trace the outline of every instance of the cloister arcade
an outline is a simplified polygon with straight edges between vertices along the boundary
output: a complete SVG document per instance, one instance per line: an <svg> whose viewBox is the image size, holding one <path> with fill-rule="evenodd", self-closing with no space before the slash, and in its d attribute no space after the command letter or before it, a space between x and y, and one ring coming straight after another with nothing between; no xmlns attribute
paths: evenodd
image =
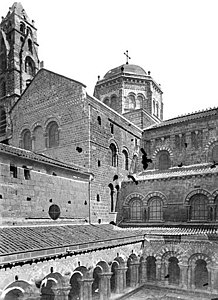
<svg viewBox="0 0 218 300"><path fill-rule="evenodd" d="M3 300L82 300L103 300L112 299L119 294L123 294L140 285L147 284L152 284L174 288L179 288L192 291L195 290L202 290L206 292L218 292L218 270L213 259L204 253L193 253L188 259L180 250L167 249L164 253L163 250L155 252L145 250L141 257L133 252L127 259L118 255L109 263L100 259L94 267L87 267L80 265L71 272L63 275L57 271L50 269L50 273L40 280L31 285L30 283L18 278L12 283L5 287L0 298Z"/></svg>

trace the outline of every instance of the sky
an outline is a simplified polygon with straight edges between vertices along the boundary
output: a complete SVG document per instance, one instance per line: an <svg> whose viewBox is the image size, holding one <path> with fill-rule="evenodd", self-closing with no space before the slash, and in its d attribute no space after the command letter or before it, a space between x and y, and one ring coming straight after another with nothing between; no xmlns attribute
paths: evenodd
<svg viewBox="0 0 218 300"><path fill-rule="evenodd" d="M218 19L217 15L218 7L218 0L60 0L22 0L21 2L29 18L34 20L37 29L39 48L39 59L44 61L45 68L84 83L87 87L87 92L92 95L98 75L102 78L111 69L125 63L124 51L128 50L131 58L130 63L141 66L146 72L151 70L151 75L156 82L160 83L163 91L164 113L164 120L180 115L218 106L217 84L218 80ZM6 16L8 9L15 1L0 0L0 10L1 16Z"/></svg>

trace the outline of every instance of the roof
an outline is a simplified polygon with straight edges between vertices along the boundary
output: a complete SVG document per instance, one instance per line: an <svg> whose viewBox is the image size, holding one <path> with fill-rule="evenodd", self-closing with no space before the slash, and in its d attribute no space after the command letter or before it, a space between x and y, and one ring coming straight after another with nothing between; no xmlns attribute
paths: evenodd
<svg viewBox="0 0 218 300"><path fill-rule="evenodd" d="M115 246L139 242L143 240L143 237L140 231L138 234L132 231L121 230L117 230L117 227L110 224L94 225L90 224L84 225L64 225L43 225L0 227L0 263L14 261L30 258L49 256L71 252L80 253L83 251L92 250L102 248L107 248Z"/></svg>
<svg viewBox="0 0 218 300"><path fill-rule="evenodd" d="M89 173L84 169L84 170L79 167L79 166L71 164L67 164L63 162L49 157L43 154L39 154L32 151L27 150L16 147L13 146L0 143L0 151L13 155L21 157L25 159L28 159L39 162L44 163L55 165L55 166L65 168L79 172L85 172Z"/></svg>
<svg viewBox="0 0 218 300"><path fill-rule="evenodd" d="M213 174L217 174L218 170L218 165L213 168L211 168L212 163L205 163L203 164L199 164L186 166L180 167L173 167L169 169L165 170L152 170L144 171L136 175L135 178L138 180L144 180L161 179L165 179L174 177L189 176L200 175Z"/></svg>
<svg viewBox="0 0 218 300"><path fill-rule="evenodd" d="M218 225L179 225L175 226L157 225L146 225L145 227L129 228L122 228L109 224L93 225L95 224L77 225L65 224L67 225L50 225L14 226L6 227L2 226L0 229L0 262L13 261L17 259L23 259L56 255L70 253L78 254L84 251L115 247L123 245L137 243L144 240L145 235L155 235L162 236L177 235L190 236L188 235L209 236L218 237ZM28 251L31 255L27 255ZM3 259L6 255L7 257Z"/></svg>
<svg viewBox="0 0 218 300"><path fill-rule="evenodd" d="M110 70L104 75L104 79L107 79L116 75L123 73L127 73L132 75L141 76L146 76L147 74L144 69L137 65L129 64L124 64L122 65L117 67Z"/></svg>
<svg viewBox="0 0 218 300"><path fill-rule="evenodd" d="M207 108L207 109L191 113L189 113L185 115L178 116L174 118L163 121L160 123L152 125L144 130L154 129L159 128L164 126L173 125L179 123L185 122L190 120L192 121L197 119L204 118L209 116L210 118L213 114L214 115L218 114L218 107L213 107L215 108Z"/></svg>
<svg viewBox="0 0 218 300"><path fill-rule="evenodd" d="M218 224L214 225L209 224L207 225L197 224L199 225L193 224L187 224L169 225L161 224L161 226L159 225L146 225L140 228L138 223L136 228L131 226L133 225L129 224L124 226L126 227L121 229L126 231L128 232L133 231L131 232L136 232L136 235L140 233L146 235L156 235L160 236L175 235L173 236L180 235L187 236L191 235L206 236L204 235L210 236L212 235L217 237L218 239Z"/></svg>
<svg viewBox="0 0 218 300"><path fill-rule="evenodd" d="M24 95L36 81L37 80L39 76L43 76L47 78L48 78L48 74L51 74L62 78L72 82L80 85L84 88L86 88L86 85L80 82L73 79L60 74L49 70L44 68L41 68L36 74L28 85L20 96L19 98L14 104L11 108L11 112L14 108L20 101ZM71 92L71 90L69 90L69 95ZM44 75L42 74L45 73ZM73 87L72 90L73 92Z"/></svg>

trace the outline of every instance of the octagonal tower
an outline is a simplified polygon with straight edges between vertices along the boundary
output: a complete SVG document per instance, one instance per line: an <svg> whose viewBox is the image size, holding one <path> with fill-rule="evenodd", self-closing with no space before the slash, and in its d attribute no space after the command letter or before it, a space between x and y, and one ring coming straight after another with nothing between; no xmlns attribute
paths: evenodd
<svg viewBox="0 0 218 300"><path fill-rule="evenodd" d="M98 78L94 92L94 96L130 120L139 127L143 129L153 124L158 123L163 120L163 108L162 95L163 93L159 84L154 81L149 72L147 73L142 67L131 64L125 64L112 69L107 72L102 79Z"/></svg>

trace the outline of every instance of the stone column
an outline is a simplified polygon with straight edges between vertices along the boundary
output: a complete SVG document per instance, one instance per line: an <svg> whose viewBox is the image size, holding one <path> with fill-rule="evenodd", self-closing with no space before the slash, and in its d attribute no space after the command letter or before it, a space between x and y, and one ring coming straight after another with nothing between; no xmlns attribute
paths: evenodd
<svg viewBox="0 0 218 300"><path fill-rule="evenodd" d="M210 269L211 271L211 292L216 293L218 292L217 280L218 276L218 268L211 267Z"/></svg>
<svg viewBox="0 0 218 300"><path fill-rule="evenodd" d="M129 267L130 269L130 287L134 287L138 284L139 280L139 262L131 262Z"/></svg>
<svg viewBox="0 0 218 300"><path fill-rule="evenodd" d="M111 294L110 279L113 273L109 272L107 273L99 273L100 278L99 289L100 300L108 300L110 298Z"/></svg>
<svg viewBox="0 0 218 300"><path fill-rule="evenodd" d="M119 266L116 270L115 276L115 280L116 288L115 292L118 293L118 294L123 292L123 291L126 287L126 274L127 268L125 267L120 267L119 269Z"/></svg>
<svg viewBox="0 0 218 300"><path fill-rule="evenodd" d="M85 278L83 279L79 279L78 281L80 284L80 300L92 300L92 288L93 278Z"/></svg>
<svg viewBox="0 0 218 300"><path fill-rule="evenodd" d="M161 283L162 278L161 280L162 277L161 276L161 270L162 270L161 266L161 262L157 262L156 265L156 278L159 283Z"/></svg>
<svg viewBox="0 0 218 300"><path fill-rule="evenodd" d="M141 264L141 278L139 280L140 283L146 283L147 281L147 263L146 261L142 261Z"/></svg>
<svg viewBox="0 0 218 300"><path fill-rule="evenodd" d="M54 294L54 300L68 300L68 295L70 291L71 287L70 285L66 287L55 286L51 288Z"/></svg>
<svg viewBox="0 0 218 300"><path fill-rule="evenodd" d="M180 279L179 286L182 288L187 289L188 287L188 265L185 265L179 264L180 270Z"/></svg>

